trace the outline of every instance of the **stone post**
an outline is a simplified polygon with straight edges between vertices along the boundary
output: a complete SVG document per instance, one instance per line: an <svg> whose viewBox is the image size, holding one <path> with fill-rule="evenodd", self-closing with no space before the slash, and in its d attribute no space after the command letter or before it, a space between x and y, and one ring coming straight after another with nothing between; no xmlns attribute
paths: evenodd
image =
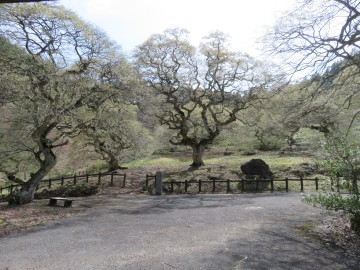
<svg viewBox="0 0 360 270"><path fill-rule="evenodd" d="M161 195L162 193L162 183L163 173L159 171L157 173L156 171L155 182L155 194L157 195Z"/></svg>

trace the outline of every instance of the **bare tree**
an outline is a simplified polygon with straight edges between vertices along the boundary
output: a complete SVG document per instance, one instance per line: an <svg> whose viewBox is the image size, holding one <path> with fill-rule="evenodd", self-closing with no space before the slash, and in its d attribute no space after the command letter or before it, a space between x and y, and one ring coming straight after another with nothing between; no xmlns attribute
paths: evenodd
<svg viewBox="0 0 360 270"><path fill-rule="evenodd" d="M219 31L206 36L198 51L185 39L186 30L172 29L166 31L162 34L153 35L137 49L135 56L139 70L147 84L155 90L163 100L164 104L157 115L161 123L177 133L169 142L174 145L190 146L193 151L193 161L192 166L197 167L204 165L203 158L203 153L207 145L211 144L220 133L222 128L230 123L236 121L238 114L259 98L257 90L265 86L267 77L257 70L261 66L247 55L232 52L227 49L227 36Z"/></svg>
<svg viewBox="0 0 360 270"><path fill-rule="evenodd" d="M280 19L273 31L266 36L265 41L267 48L270 52L280 56L283 66L291 77L303 81L298 86L296 91L302 90L302 99L297 106L306 107L310 110L301 112L307 115L313 115L317 111L327 111L330 106L334 108L330 113L332 118L346 110L353 111L349 125L345 132L348 134L351 127L360 114L358 110L354 110L357 106L359 95L360 49L360 33L358 29L360 21L360 3L356 0L300 0L299 5ZM318 128L324 124L332 124L326 120L323 124L317 124L311 127Z"/></svg>
<svg viewBox="0 0 360 270"><path fill-rule="evenodd" d="M9 112L8 119L3 119L10 127L15 125L19 131L16 141L11 145L7 145L7 151L1 153L1 159L8 159L24 152L31 153L37 164L37 168L31 173L31 177L24 182L17 203L24 204L32 201L36 187L55 165L57 161L53 149L67 144L67 137L75 136L79 133L77 127L80 123L76 119L75 115L85 110L91 110L94 104L115 98L124 87L124 82L119 78L116 68L126 60L118 53L118 47L110 41L104 33L78 19L75 14L59 6L47 4L24 4L12 5L0 5L0 33L3 37L0 61L1 79L7 83L3 88L6 98L6 108ZM7 168L1 168L5 173Z"/></svg>
<svg viewBox="0 0 360 270"><path fill-rule="evenodd" d="M360 20L359 1L355 0L301 0L300 5L280 19L273 31L268 37L267 44L271 50L287 56L283 58L295 71L310 70L310 74L320 73L321 75L332 64L336 61L342 60L346 60L346 66L353 65L360 68L360 59L358 55L360 47L359 43L360 39L360 35L358 28Z"/></svg>

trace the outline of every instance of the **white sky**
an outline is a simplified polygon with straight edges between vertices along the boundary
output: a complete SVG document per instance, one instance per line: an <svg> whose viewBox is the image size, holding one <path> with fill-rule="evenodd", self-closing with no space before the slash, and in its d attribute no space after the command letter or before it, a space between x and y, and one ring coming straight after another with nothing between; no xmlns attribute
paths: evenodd
<svg viewBox="0 0 360 270"><path fill-rule="evenodd" d="M148 38L152 34L159 33L168 28L180 27L190 31L189 38L193 45L198 45L202 37L215 30L220 30L230 35L233 50L248 53L254 56L260 54L259 45L255 42L268 28L274 25L276 18L280 16L282 12L291 8L296 0L180 0L60 0L59 3L74 11L83 19L101 28L114 40L120 44L125 52L129 52Z"/></svg>

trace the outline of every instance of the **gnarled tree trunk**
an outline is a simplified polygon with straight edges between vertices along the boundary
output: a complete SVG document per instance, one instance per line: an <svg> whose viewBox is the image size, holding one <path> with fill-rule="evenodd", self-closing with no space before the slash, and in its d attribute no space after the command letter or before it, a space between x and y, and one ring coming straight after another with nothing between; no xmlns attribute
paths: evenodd
<svg viewBox="0 0 360 270"><path fill-rule="evenodd" d="M107 162L109 166L108 171L111 172L116 170L119 169L119 161L116 156L111 153L109 154L108 152L108 157Z"/></svg>
<svg viewBox="0 0 360 270"><path fill-rule="evenodd" d="M20 191L19 198L17 202L16 203L21 205L29 203L34 200L34 196L36 189L36 188L39 184L50 171L56 164L56 159L55 155L51 151L45 159L47 161L44 161L44 166L41 166L39 170L31 176L30 180L27 181L24 185Z"/></svg>
<svg viewBox="0 0 360 270"><path fill-rule="evenodd" d="M196 167L200 167L205 165L202 158L205 149L205 145L201 144L195 144L197 145L192 145L193 154L192 152L193 163L189 166Z"/></svg>
<svg viewBox="0 0 360 270"><path fill-rule="evenodd" d="M98 138L93 141L95 142L94 147L95 145L95 151L101 155L104 160L108 163L108 170L106 171L111 172L117 170L119 167L119 161L115 154L105 146L104 147L104 143L101 143Z"/></svg>
<svg viewBox="0 0 360 270"><path fill-rule="evenodd" d="M54 123L41 132L34 132L32 136L34 140L38 146L39 150L35 153L35 157L38 162L40 166L37 172L31 175L30 179L23 185L18 196L13 203L19 204L21 205L29 203L34 200L34 196L36 189L40 182L50 171L56 164L57 160L51 145L48 145L46 136L51 130L54 125Z"/></svg>

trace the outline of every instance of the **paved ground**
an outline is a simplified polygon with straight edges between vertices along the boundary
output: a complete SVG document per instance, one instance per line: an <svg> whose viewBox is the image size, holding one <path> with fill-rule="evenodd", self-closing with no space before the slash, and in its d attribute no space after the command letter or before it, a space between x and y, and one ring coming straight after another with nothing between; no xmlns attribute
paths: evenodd
<svg viewBox="0 0 360 270"><path fill-rule="evenodd" d="M87 269L91 270L110 269L138 270L143 269L204 269L208 270L235 269L359 269L360 263L359 258L345 257L343 252L325 246L296 232L295 226L308 223L322 216L319 210L300 203L300 194L241 194L239 195L153 196L136 196L107 199L89 200L77 202L92 207L88 212L69 219L39 227L34 231L0 239L0 269L34 269L38 270Z"/></svg>

